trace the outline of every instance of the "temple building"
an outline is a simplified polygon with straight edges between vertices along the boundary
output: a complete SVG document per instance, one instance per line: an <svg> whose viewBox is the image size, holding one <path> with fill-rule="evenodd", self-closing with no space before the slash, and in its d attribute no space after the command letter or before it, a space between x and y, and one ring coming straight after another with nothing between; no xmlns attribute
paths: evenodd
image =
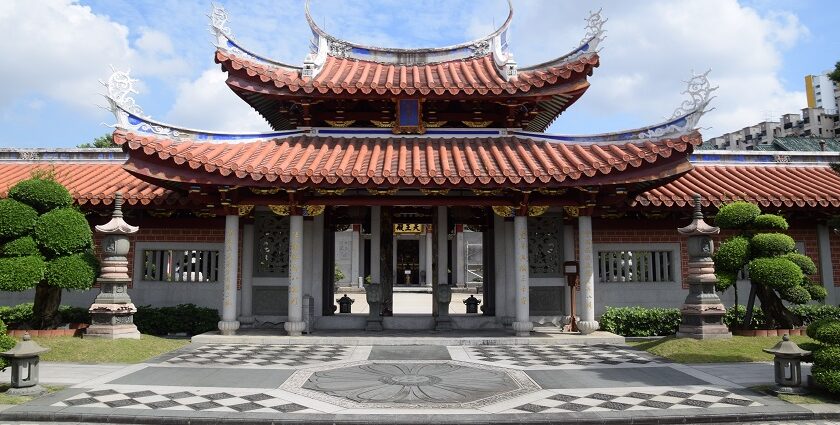
<svg viewBox="0 0 840 425"><path fill-rule="evenodd" d="M216 46L214 55L229 88L264 118L274 131L257 134L237 134L188 129L150 119L133 100L134 82L126 72L115 71L107 83L107 99L116 119L113 136L120 149L0 150L0 196L35 169L51 168L95 225L107 221L116 192L122 192L126 221L141 228L133 237L131 297L137 305L193 303L220 309L219 330L226 335L248 326L282 326L291 336L323 329L447 329L510 328L518 335L528 335L536 323L559 324L568 319L574 289L581 333L598 330L597 318L606 306L679 306L685 297L687 262L685 241L675 230L690 221L692 196L697 192L711 215L720 204L741 198L790 218L793 236L821 268L816 280L829 288L831 302L837 304L840 276L832 252L840 253L840 239L824 223L840 207L840 179L827 165L840 160L838 152L702 151L698 121L707 110L713 90L705 73L689 78L685 101L667 121L632 130L594 135L554 135L544 131L585 93L599 64L604 21L599 11L588 17L584 38L567 53L544 63L520 67L506 43L513 10L498 29L484 38L444 48L402 49L365 46L331 36L314 22L307 7L306 16L312 31L311 53L294 65L268 59L239 44L229 29L227 11L215 6L210 18ZM395 286L431 287L429 315L401 315L394 305ZM444 306L454 288L473 288L483 301L478 314L448 314ZM342 287L361 287L372 302L370 314L346 314L335 310ZM64 295L66 301L88 306L96 291ZM2 294L4 304L31 300L31 294Z"/></svg>

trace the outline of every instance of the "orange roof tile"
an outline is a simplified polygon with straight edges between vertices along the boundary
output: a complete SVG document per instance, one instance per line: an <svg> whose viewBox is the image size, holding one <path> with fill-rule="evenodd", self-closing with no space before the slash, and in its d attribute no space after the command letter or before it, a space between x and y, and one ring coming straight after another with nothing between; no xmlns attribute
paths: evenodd
<svg viewBox="0 0 840 425"><path fill-rule="evenodd" d="M302 78L298 70L272 67L218 49L214 60L228 70L240 70L263 83L271 83L279 89L284 88L292 92L312 93L316 91L322 94L330 92L337 94L345 92L353 94L359 91L364 94L403 94L411 95L418 93L423 95L464 94L515 94L570 79L574 75L585 74L600 64L598 54L586 55L571 61L535 70L519 72L516 77L507 82L500 76L490 55L466 60L459 60L418 66L385 64L329 56L315 79Z"/></svg>
<svg viewBox="0 0 840 425"><path fill-rule="evenodd" d="M112 203L116 192L121 191L126 202L131 205L142 204L140 205L171 203L182 198L176 193L141 180L124 169L122 163L36 163L0 163L0 197L5 197L12 186L22 180L29 178L32 171L40 169L53 171L58 182L67 187L79 205L87 204L96 205L101 203L107 205Z"/></svg>
<svg viewBox="0 0 840 425"><path fill-rule="evenodd" d="M685 206L690 204L693 194L698 193L702 196L702 204L719 206L724 203L742 199L766 207L840 207L840 177L827 166L763 165L695 165L694 169L674 181L638 196L636 202L641 205L668 206Z"/></svg>
<svg viewBox="0 0 840 425"><path fill-rule="evenodd" d="M169 167L184 165L189 169L219 177L269 182L308 184L423 186L430 185L452 185L467 187L492 184L497 186L526 184L541 185L581 179L642 166L670 156L674 151L683 152L701 143L701 135L696 132L674 139L607 144L569 144L512 136L465 138L399 137L356 137L338 138L309 135L238 143L221 143L194 141L178 141L117 130L114 134L114 141L131 149L129 161L166 161ZM170 178L178 179L178 175L169 171Z"/></svg>

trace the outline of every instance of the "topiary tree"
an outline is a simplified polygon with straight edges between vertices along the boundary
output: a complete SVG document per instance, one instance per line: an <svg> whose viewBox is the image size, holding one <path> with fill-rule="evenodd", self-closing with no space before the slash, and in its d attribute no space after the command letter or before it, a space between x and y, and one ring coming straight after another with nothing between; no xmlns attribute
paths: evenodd
<svg viewBox="0 0 840 425"><path fill-rule="evenodd" d="M49 173L40 173L20 182L11 188L6 199L0 199L0 290L19 291L35 288L32 326L37 329L56 327L60 319L58 311L63 289L84 290L91 287L96 277L98 264L93 254L92 231L83 214L73 207L73 200L68 190L60 184Z"/></svg>
<svg viewBox="0 0 840 425"><path fill-rule="evenodd" d="M814 361L811 373L817 383L828 391L835 394L840 394L840 321L830 318L814 321L807 327L807 335L812 338L820 342L820 346L814 351Z"/></svg>
<svg viewBox="0 0 840 425"><path fill-rule="evenodd" d="M783 300L795 304L804 304L813 299L822 300L828 295L826 289L811 281L807 276L817 273L816 265L809 257L795 252L795 241L783 232L788 229L788 223L783 217L771 214L762 214L758 206L747 202L738 201L721 207L715 219L715 224L722 229L737 230L737 234L723 242L713 256L718 280L717 290L723 291L736 284L738 273L747 268L751 284L751 289L744 323L751 323L755 298L759 299L764 313L768 322L786 328L801 325L803 320L785 307Z"/></svg>

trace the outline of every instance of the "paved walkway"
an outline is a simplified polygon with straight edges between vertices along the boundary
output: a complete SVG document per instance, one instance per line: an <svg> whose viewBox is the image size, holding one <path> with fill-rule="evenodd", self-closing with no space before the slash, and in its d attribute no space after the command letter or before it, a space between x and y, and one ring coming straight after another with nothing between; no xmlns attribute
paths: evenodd
<svg viewBox="0 0 840 425"><path fill-rule="evenodd" d="M423 345L401 346L218 344L194 344L145 363L127 366L83 367L44 363L43 382L75 383L71 388L0 412L0 423L16 420L43 421L53 420L128 423L147 422L186 423L200 419L215 424L234 419L257 424L281 420L314 423L517 423L556 421L567 423L599 423L630 419L642 423L684 423L686 416L698 421L775 420L802 421L824 419L807 409L749 391L741 384L767 383L773 375L767 364L709 365L693 366L670 363L622 345L493 345L461 346Z"/></svg>

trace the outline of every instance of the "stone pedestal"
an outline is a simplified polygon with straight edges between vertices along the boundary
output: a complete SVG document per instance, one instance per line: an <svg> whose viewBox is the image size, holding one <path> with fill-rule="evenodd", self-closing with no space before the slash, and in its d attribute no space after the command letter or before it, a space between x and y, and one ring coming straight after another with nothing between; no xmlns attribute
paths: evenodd
<svg viewBox="0 0 840 425"><path fill-rule="evenodd" d="M129 235L137 232L139 228L128 224L124 221L121 209L123 201L121 192L117 192L115 198L115 209L109 222L103 225L94 227L97 232L105 235L102 242L102 251L105 257L101 263L100 277L96 280L100 287L100 292L89 309L92 321L91 326L87 328L86 337L113 339L140 339L140 334L133 322L133 315L136 311L127 292L127 286L132 281L128 273L128 260L126 256L130 249Z"/></svg>
<svg viewBox="0 0 840 425"><path fill-rule="evenodd" d="M700 194L695 194L694 199L695 210L692 223L677 230L682 234L688 237L687 245L689 257L687 282L689 286L689 292L684 303L681 308L682 320L677 336L698 339L712 339L731 338L731 334L728 329L723 323L725 308L715 291L716 278L714 264L712 258L714 247L711 236L719 233L720 229L709 225L704 222L700 201Z"/></svg>
<svg viewBox="0 0 840 425"><path fill-rule="evenodd" d="M449 314L449 306L452 298L451 287L447 285L439 284L437 288L437 292L435 295L435 300L438 304L438 314L435 320L435 330L452 330L452 320Z"/></svg>
<svg viewBox="0 0 840 425"><path fill-rule="evenodd" d="M382 289L382 285L378 283L373 283L365 286L366 301L369 305L369 314L365 329L367 331L383 331L382 321L383 321L381 314Z"/></svg>

